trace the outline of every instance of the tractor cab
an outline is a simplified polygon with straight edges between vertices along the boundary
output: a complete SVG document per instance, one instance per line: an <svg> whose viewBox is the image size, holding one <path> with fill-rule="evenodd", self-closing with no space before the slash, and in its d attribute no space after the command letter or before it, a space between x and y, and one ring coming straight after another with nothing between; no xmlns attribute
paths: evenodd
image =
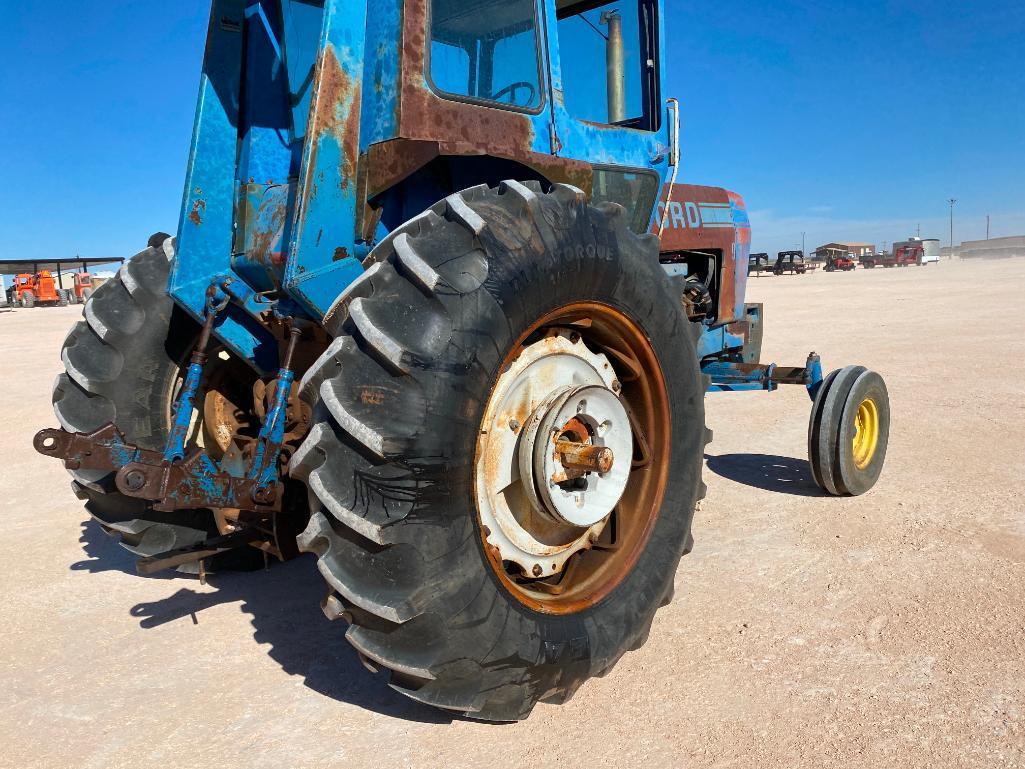
<svg viewBox="0 0 1025 769"><path fill-rule="evenodd" d="M624 205L635 233L651 228L659 193L670 178L678 120L662 98L663 0L637 0L627 3L586 0L434 0L378 3L217 0L214 5L171 289L172 297L198 321L205 317L205 289L221 274L244 301L227 309L214 334L261 372L277 366L271 341L254 322L274 299L315 320L326 315L343 287L360 277L364 257L394 229L455 191L509 179L574 185L596 203L608 201Z"/></svg>

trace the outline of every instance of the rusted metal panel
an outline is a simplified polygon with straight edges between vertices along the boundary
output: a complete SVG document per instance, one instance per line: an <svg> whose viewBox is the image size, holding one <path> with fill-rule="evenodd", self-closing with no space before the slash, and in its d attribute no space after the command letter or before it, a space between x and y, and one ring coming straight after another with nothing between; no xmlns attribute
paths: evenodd
<svg viewBox="0 0 1025 769"><path fill-rule="evenodd" d="M176 258L173 263L169 289L176 302L198 322L203 320L207 289L213 276L228 273L232 253L239 137L241 86L243 54L243 34L246 6L245 0L215 0L212 6L191 150L178 233ZM222 318L216 334L234 352L262 370L273 370L278 363L254 324L249 324L244 312L233 309Z"/></svg>
<svg viewBox="0 0 1025 769"><path fill-rule="evenodd" d="M369 192L372 197L408 175L436 156L487 156L522 163L554 183L569 183L591 193L591 162L556 156L553 152L550 127L552 119L548 105L537 115L458 101L440 96L431 89L425 77L427 36L427 0L412 0L404 4L401 51L401 85L397 102L399 144L380 149L382 156L371 155L371 179Z"/></svg>
<svg viewBox="0 0 1025 769"><path fill-rule="evenodd" d="M489 154L500 154L507 157L520 158L535 152L535 120L546 120L545 115L533 116L504 109L492 108L441 98L432 92L425 78L428 20L428 0L406 0L403 7L402 45L398 133L401 138L453 141L488 149ZM541 146L540 151L550 152L550 147Z"/></svg>
<svg viewBox="0 0 1025 769"><path fill-rule="evenodd" d="M285 184L246 184L241 187L237 207L236 242L232 268L257 291L277 290L282 285L287 258L287 230L290 220L295 189L295 185Z"/></svg>
<svg viewBox="0 0 1025 769"><path fill-rule="evenodd" d="M353 251L357 219L357 167L360 154L360 126L363 82L366 5L329 0L326 4L320 54L318 58L296 207L292 252L297 257L289 260L285 283L293 296L315 317L322 316L343 288L362 272L359 258Z"/></svg>
<svg viewBox="0 0 1025 769"><path fill-rule="evenodd" d="M655 220L660 220L663 212L669 208L660 249L663 254L685 251L716 251L722 254L719 300L716 316L720 322L743 321L743 305L746 291L747 263L750 250L750 224L742 197L723 188L678 184L673 188L671 198L667 200L668 184L664 187ZM657 233L657 226L651 229Z"/></svg>
<svg viewBox="0 0 1025 769"><path fill-rule="evenodd" d="M569 183L589 193L593 176L592 166L588 163L531 152L504 155L485 150L479 145L462 142L401 138L372 145L368 153L368 174L367 197L371 199L404 180L436 158L446 156L486 156L519 162L535 171L554 183Z"/></svg>

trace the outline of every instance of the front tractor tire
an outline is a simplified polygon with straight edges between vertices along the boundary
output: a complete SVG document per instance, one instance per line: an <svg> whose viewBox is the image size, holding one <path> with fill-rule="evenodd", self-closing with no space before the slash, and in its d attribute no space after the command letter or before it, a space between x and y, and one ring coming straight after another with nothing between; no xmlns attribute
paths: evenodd
<svg viewBox="0 0 1025 769"><path fill-rule="evenodd" d="M292 462L291 473L309 487L313 515L299 546L315 553L329 588L323 607L328 617L348 620L347 639L369 668L387 673L391 687L420 702L485 720L525 719L537 702L565 702L585 679L608 672L624 653L644 644L656 610L671 600L678 561L692 547L691 523L696 502L703 494L704 391L688 321L658 262L658 241L631 233L621 206L588 206L582 191L561 185L544 195L538 185L507 182L497 188L477 187L452 196L396 231L369 256L365 274L342 295L324 322L335 340L302 381L302 396L315 410L313 428Z"/></svg>
<svg viewBox="0 0 1025 769"><path fill-rule="evenodd" d="M880 375L861 366L850 366L832 373L823 380L816 395L810 419L808 439L810 463L815 484L832 496L857 496L867 492L877 483L885 462L890 426L890 408L888 392L884 381Z"/></svg>

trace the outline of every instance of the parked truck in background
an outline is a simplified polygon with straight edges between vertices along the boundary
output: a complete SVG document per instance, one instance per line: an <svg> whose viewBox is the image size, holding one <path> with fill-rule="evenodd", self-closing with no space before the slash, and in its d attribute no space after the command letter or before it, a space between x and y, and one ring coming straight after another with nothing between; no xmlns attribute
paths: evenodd
<svg viewBox="0 0 1025 769"><path fill-rule="evenodd" d="M64 306L68 303L67 294L59 290L52 272L44 270L37 273L27 273L19 274L14 277L13 285L7 290L7 297L9 304L29 308L39 305Z"/></svg>
<svg viewBox="0 0 1025 769"><path fill-rule="evenodd" d="M939 239L924 239L913 237L908 240L894 243L892 252L879 252L863 255L860 259L861 266L868 269L880 266L889 268L894 267L905 267L911 265L921 266L939 262L941 248Z"/></svg>
<svg viewBox="0 0 1025 769"><path fill-rule="evenodd" d="M941 247L939 239L932 238L924 239L913 237L905 241L894 244L894 252L898 265L905 266L912 264L922 266L939 262Z"/></svg>
<svg viewBox="0 0 1025 769"><path fill-rule="evenodd" d="M70 302L74 304L84 304L91 296L95 288L93 276L88 271L81 271L75 273L73 277L74 283L73 288L68 292Z"/></svg>
<svg viewBox="0 0 1025 769"><path fill-rule="evenodd" d="M773 265L770 261L768 253L761 252L759 253L754 253L749 256L748 274L759 274L765 272L773 272Z"/></svg>
<svg viewBox="0 0 1025 769"><path fill-rule="evenodd" d="M900 267L905 267L911 264L917 264L917 254L910 250L898 250L896 249L892 252L876 252L872 254L863 255L860 259L861 266L866 269L872 269L878 266L887 268Z"/></svg>
<svg viewBox="0 0 1025 769"><path fill-rule="evenodd" d="M788 272L792 274L804 275L808 270L808 266L803 251L784 251L777 254L777 260L773 272L778 276Z"/></svg>

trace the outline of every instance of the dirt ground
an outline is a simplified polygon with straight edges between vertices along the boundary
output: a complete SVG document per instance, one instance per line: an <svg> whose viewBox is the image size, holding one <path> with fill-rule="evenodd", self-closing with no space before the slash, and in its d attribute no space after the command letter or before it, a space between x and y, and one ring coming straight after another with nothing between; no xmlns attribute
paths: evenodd
<svg viewBox="0 0 1025 769"><path fill-rule="evenodd" d="M36 429L56 424L48 404L62 339L79 308L19 310L0 314L0 404L0 513L5 524L0 581L0 763L5 767L447 767L847 767L1025 767L1025 467L1025 339L1017 322L1025 308L1025 260L751 279L749 300L766 302L765 359L798 366L812 349L821 353L827 369L858 362L882 372L890 388L894 420L887 466L876 490L858 499L833 499L816 492L805 457L809 403L803 390L708 396L708 419L716 434L707 459L709 494L695 519L696 548L678 570L676 600L658 615L647 646L627 656L609 677L590 682L565 707L539 706L528 721L506 726L452 719L399 697L366 670L319 610L322 582L307 558L251 575L217 576L206 587L190 577L134 577L132 559L87 519L59 464L36 455L29 444Z"/></svg>

